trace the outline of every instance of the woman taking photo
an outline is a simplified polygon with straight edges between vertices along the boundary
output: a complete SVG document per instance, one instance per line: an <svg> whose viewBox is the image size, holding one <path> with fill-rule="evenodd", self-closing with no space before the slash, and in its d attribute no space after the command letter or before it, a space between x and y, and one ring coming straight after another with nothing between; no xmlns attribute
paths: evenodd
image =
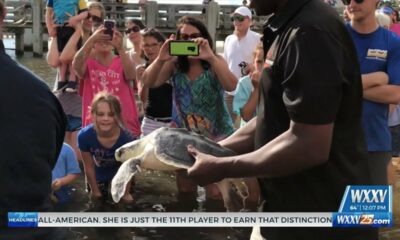
<svg viewBox="0 0 400 240"><path fill-rule="evenodd" d="M146 67L152 63L158 56L161 46L166 40L162 33L152 27L142 33L143 42L142 49L146 62L145 64L137 68L137 77L139 84L139 95L145 109L145 114L143 119L141 128L143 137L147 135L153 131L161 127L170 127L172 106L172 85L167 81L160 86L155 88L149 88L142 83L141 75Z"/></svg>
<svg viewBox="0 0 400 240"><path fill-rule="evenodd" d="M169 50L169 42L175 40L175 36L172 36L163 44L157 57L149 66L145 71L143 75L143 83L148 87L159 87L170 79L173 87L173 95L172 126L187 129L201 134L215 141L228 137L234 131L233 124L224 101L223 95L224 91L231 91L235 90L237 79L230 71L224 59L213 51L212 44L213 42L204 24L200 21L191 17L184 17L179 20L176 36L177 40L189 40L195 42L199 47L199 55L195 57L193 56L183 56L175 57L170 55ZM196 186L191 181L182 174L177 174L177 184L180 192L195 192ZM207 197L215 198L219 196L218 188L207 186Z"/></svg>
<svg viewBox="0 0 400 240"><path fill-rule="evenodd" d="M134 136L140 136L140 127L138 119L137 109L134 97L134 92L129 83L135 79L135 71L134 64L127 54L123 47L122 38L122 34L114 29L112 39L109 35L104 33L104 26L100 26L85 43L75 56L73 64L75 70L79 77L83 79L83 95L82 99L83 105L82 114L83 121L81 126L86 126L91 123L89 106L93 99L94 95L101 91L105 91L118 97L122 108L122 116L127 128L131 131ZM118 52L118 56L114 55L113 51L114 49Z"/></svg>

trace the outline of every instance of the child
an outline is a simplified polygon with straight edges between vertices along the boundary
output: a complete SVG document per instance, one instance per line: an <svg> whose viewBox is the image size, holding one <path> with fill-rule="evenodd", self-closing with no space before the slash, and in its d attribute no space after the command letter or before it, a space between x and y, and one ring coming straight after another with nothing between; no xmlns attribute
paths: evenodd
<svg viewBox="0 0 400 240"><path fill-rule="evenodd" d="M49 36L57 39L58 51L61 53L71 37L74 33L76 29L72 28L82 20L88 17L86 6L86 2L83 0L48 0L46 10L46 25L48 30ZM60 78L57 84L57 91L65 90L68 92L76 92L77 85L75 73L72 69L71 62L66 62L62 61L60 65ZM66 80L66 73L68 68L70 69L69 79L68 83ZM78 15L75 13L78 12Z"/></svg>
<svg viewBox="0 0 400 240"><path fill-rule="evenodd" d="M260 75L263 67L264 62L263 57L263 48L261 43L255 50L253 55L254 67L250 73L240 79L236 88L234 97L233 102L233 109L234 113L241 117L241 126L254 117L256 113L256 108L258 101L258 96L259 92L258 88Z"/></svg>
<svg viewBox="0 0 400 240"><path fill-rule="evenodd" d="M61 151L56 163L52 171L52 190L54 191L54 195L57 199L57 204L69 202L70 197L71 193L70 188L68 185L75 181L81 172L73 148L67 144L65 142L62 147Z"/></svg>
<svg viewBox="0 0 400 240"><path fill-rule="evenodd" d="M119 147L136 139L124 126L121 114L121 106L119 100L114 96L105 92L99 92L94 98L91 105L92 123L81 130L78 135L78 145L81 151L82 155L85 173L89 187L90 195L93 198L107 198L110 184L114 176L122 163L116 161L114 154ZM127 191L122 198L124 202L129 203L133 202L133 197L129 192L130 184L128 184Z"/></svg>

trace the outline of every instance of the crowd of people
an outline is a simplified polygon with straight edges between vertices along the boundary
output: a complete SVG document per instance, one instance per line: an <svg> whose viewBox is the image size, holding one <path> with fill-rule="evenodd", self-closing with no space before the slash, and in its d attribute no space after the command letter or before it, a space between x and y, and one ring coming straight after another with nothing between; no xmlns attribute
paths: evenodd
<svg viewBox="0 0 400 240"><path fill-rule="evenodd" d="M196 192L197 184L206 186L207 198L220 199L220 193L213 183L228 177L246 177L250 195L248 200L254 211L264 200L263 210L277 212L337 212L346 185L379 185L394 184L392 157L398 157L400 152L400 29L399 11L387 6L377 9L378 0L342 0L346 6L341 19L332 7L319 0L251 0L250 5L258 15L273 15L264 26L263 34L251 31L253 13L247 6L239 6L231 15L234 32L225 39L223 54L216 53L213 40L203 22L195 17L183 16L177 23L176 33L166 37L157 28L147 28L139 19L128 19L122 33L114 26L111 36L104 25L106 14L104 6L98 2L76 1L75 6L63 1L49 0L46 9L46 23L51 42L47 58L48 65L57 69L56 84L52 93L31 74L15 65L6 55L2 46L0 71L6 75L17 74L13 79L31 79L29 83L16 80L11 83L0 81L0 91L8 96L5 102L13 102L13 114L2 120L0 144L9 161L0 161L0 185L9 195L0 202L3 209L23 211L50 209L46 198L49 194L58 205L68 203L70 192L68 187L81 172L78 162L82 162L89 195L92 200L108 199L110 184L120 165L115 159L115 150L124 144L147 135L160 127L184 128L202 135L236 152L237 156L218 158L200 152L192 146L188 146L188 151L196 160L195 165L187 171L177 171L176 178L179 193ZM262 230L262 235L268 239L377 239L377 229L282 229L271 228ZM199 56L174 56L169 49L171 41L193 41L199 48ZM126 204L134 204L135 198L132 191L133 179L121 200ZM19 169L17 180L8 186L10 174L7 169ZM124 37L134 46L129 50L124 47ZM1 17L4 18L4 2L0 0ZM37 119L24 124L20 121L33 118ZM11 94L17 86L19 95ZM39 172L30 172L42 165ZM28 164L24 159L28 157L32 160ZM32 183L39 185L29 189ZM27 186L23 181L31 181Z"/></svg>

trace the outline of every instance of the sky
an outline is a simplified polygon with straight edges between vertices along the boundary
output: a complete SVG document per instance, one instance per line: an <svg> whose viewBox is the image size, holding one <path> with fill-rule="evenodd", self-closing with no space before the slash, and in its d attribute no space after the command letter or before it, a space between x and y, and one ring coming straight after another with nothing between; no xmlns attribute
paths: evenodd
<svg viewBox="0 0 400 240"><path fill-rule="evenodd" d="M172 4L180 4L178 3L187 4L202 4L203 0L155 0L159 3L163 3L163 4L167 3ZM242 0L213 0L216 2L222 5L240 5L242 4ZM128 0L128 2L136 3L139 1L137 0Z"/></svg>

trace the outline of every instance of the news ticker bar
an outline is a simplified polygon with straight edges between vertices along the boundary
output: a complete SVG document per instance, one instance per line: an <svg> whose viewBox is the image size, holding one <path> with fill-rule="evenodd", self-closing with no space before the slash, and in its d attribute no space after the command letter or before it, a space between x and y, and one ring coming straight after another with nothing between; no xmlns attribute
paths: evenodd
<svg viewBox="0 0 400 240"><path fill-rule="evenodd" d="M319 212L321 213L276 213L254 212L245 212L235 213L229 212L209 213L205 212L187 213L133 213L89 212L10 212L8 215L8 226L11 227L250 227L254 226L269 227L336 227L370 226L374 227L387 226L391 226L391 216L386 215L366 214Z"/></svg>

